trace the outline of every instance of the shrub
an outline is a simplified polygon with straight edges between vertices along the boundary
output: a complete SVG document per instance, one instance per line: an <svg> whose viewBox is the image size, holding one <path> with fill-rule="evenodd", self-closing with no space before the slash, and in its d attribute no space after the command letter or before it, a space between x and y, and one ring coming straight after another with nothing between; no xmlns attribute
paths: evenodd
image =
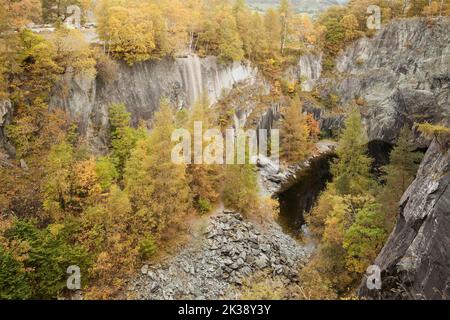
<svg viewBox="0 0 450 320"><path fill-rule="evenodd" d="M153 236L149 235L139 243L139 253L142 259L147 259L151 257L156 251L157 247L154 239Z"/></svg>
<svg viewBox="0 0 450 320"><path fill-rule="evenodd" d="M0 299L12 299L16 300L21 299L28 299L31 295L31 288L27 280L27 276L20 262L18 261L8 252L0 245Z"/></svg>
<svg viewBox="0 0 450 320"><path fill-rule="evenodd" d="M428 123L423 123L421 124L416 124L418 131L422 133L426 138L431 139L435 139L441 147L445 149L447 146L449 142L450 138L450 128L447 127L443 125L435 125Z"/></svg>
<svg viewBox="0 0 450 320"><path fill-rule="evenodd" d="M102 189L102 190L106 190L110 188L112 184L116 181L119 175L113 163L110 158L106 157L102 157L97 160L96 165L96 173L98 177L98 180Z"/></svg>
<svg viewBox="0 0 450 320"><path fill-rule="evenodd" d="M12 226L13 227L5 232L6 237L10 242L21 243L26 243L29 247L27 256L22 263L25 270L30 270L26 274L26 280L32 291L31 297L39 299L52 299L57 297L66 286L66 271L69 266L74 265L79 266L81 270L87 271L90 264L90 258L84 248L70 244L68 230L65 230L65 226L60 224L56 225L49 225L46 229L40 230L33 223L19 220ZM11 261L11 259L3 254L2 263L7 263L7 268L0 268L0 277L10 278L7 273L12 272L18 276L14 283L18 288L17 294L24 298L29 297L29 290L25 282L24 275L18 268L17 264Z"/></svg>
<svg viewBox="0 0 450 320"><path fill-rule="evenodd" d="M249 278L245 280L243 284L244 285L244 289L240 299L245 300L279 300L283 298L286 292L284 284L279 280L275 280L268 274L264 272L260 272Z"/></svg>
<svg viewBox="0 0 450 320"><path fill-rule="evenodd" d="M300 272L300 284L295 296L298 300L329 300L327 299L333 300L337 298L337 293L333 290L331 282L322 274L315 268L313 263L311 263L302 268Z"/></svg>
<svg viewBox="0 0 450 320"><path fill-rule="evenodd" d="M328 56L323 59L322 66L324 71L330 71L334 69L335 65L335 63L334 58Z"/></svg>
<svg viewBox="0 0 450 320"><path fill-rule="evenodd" d="M200 198L197 205L199 211L203 214L210 212L212 208L210 201L209 201L206 199Z"/></svg>

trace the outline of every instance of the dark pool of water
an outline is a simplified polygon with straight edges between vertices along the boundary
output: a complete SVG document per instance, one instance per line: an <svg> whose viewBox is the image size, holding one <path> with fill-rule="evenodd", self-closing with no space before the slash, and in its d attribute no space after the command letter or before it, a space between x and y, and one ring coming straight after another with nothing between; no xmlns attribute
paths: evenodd
<svg viewBox="0 0 450 320"><path fill-rule="evenodd" d="M289 183L289 188L279 194L280 213L279 218L279 222L285 232L289 233L295 236L301 236L301 226L305 223L304 214L311 210L321 192L326 188L326 184L330 181L332 177L330 171L330 162L335 158L335 154L327 154L313 160L309 168L301 170L297 174L294 182Z"/></svg>
<svg viewBox="0 0 450 320"><path fill-rule="evenodd" d="M302 231L302 227L305 223L304 214L309 212L315 204L320 193L325 189L327 184L332 178L330 171L330 162L337 158L335 154L325 154L320 157L313 160L309 168L297 172L296 176L292 181L288 181L279 196L280 213L278 221L285 231L295 236L300 236ZM380 178L382 174L381 168L389 163L389 155L392 149L392 145L385 142L376 140L368 143L368 155L373 159L372 168L372 172L376 178Z"/></svg>

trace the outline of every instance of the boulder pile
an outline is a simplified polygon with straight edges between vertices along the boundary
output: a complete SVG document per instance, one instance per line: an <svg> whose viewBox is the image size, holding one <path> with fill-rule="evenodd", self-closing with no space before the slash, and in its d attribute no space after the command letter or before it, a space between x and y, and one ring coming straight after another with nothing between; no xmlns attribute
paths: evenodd
<svg viewBox="0 0 450 320"><path fill-rule="evenodd" d="M300 266L305 263L311 252L311 248L303 246L289 236L283 233L280 227L275 224L269 224L264 227L244 219L241 214L225 210L223 213L210 218L208 225L198 243L194 243L183 249L175 256L167 261L156 265L144 265L141 270L141 275L130 284L129 291L136 299L211 299L232 298L242 284L244 279L259 271L267 272L287 284L295 280Z"/></svg>

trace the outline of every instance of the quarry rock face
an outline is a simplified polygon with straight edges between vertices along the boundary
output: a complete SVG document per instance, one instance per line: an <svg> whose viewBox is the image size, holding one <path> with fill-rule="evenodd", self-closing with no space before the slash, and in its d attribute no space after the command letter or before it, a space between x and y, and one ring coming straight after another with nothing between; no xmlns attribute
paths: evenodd
<svg viewBox="0 0 450 320"><path fill-rule="evenodd" d="M129 289L129 294L138 299L208 299L235 298L239 288L245 279L258 272L266 272L271 276L287 284L295 280L301 265L307 261L312 249L302 246L289 236L283 233L278 225L272 224L264 228L243 218L239 213L224 210L224 212L210 218L204 233L197 243L192 242L175 256L164 262L157 265L143 265L140 276L131 282Z"/></svg>
<svg viewBox="0 0 450 320"><path fill-rule="evenodd" d="M337 94L343 107L357 103L366 127L369 141L382 141L394 144L403 125L412 127L414 123L426 121L450 126L450 18L439 18L434 20L419 19L396 20L385 26L371 38L363 38L350 45L337 59L333 78L320 79L319 86L323 98L330 94ZM382 290L368 290L364 277L358 293L365 297L393 299L450 299L450 166L448 145L434 141L431 145L416 132L416 144L420 147L429 147L414 181L401 200L397 225L374 263L381 268ZM320 121L322 130L332 131L342 126L344 119L310 105L309 109Z"/></svg>
<svg viewBox="0 0 450 320"><path fill-rule="evenodd" d="M13 108L10 100L0 100L0 153L3 148L7 153L11 154L9 155L14 155L15 151L13 147L7 142L5 130L11 119L13 111Z"/></svg>
<svg viewBox="0 0 450 320"><path fill-rule="evenodd" d="M415 180L403 196L400 203L400 212L395 229L374 264L380 267L382 286L381 290L367 290L366 279L362 281L359 291L359 295L377 298L398 299L450 299L450 150L442 150L441 146L435 141L430 147L420 167Z"/></svg>
<svg viewBox="0 0 450 320"><path fill-rule="evenodd" d="M4 127L6 126L9 119L10 115L12 111L12 106L10 101L8 100L2 100L4 101L0 101L0 131L2 135L4 132Z"/></svg>
<svg viewBox="0 0 450 320"><path fill-rule="evenodd" d="M437 123L450 118L450 32L450 18L440 18L435 20L415 19L396 20L385 26L375 35L371 38L363 38L353 43L337 58L335 78L327 79L321 83L324 98L331 93L336 94L340 99L340 104L346 106L357 100L367 127L369 140L380 140L391 143L395 141L404 124L412 126L414 122L420 122L427 121Z"/></svg>
<svg viewBox="0 0 450 320"><path fill-rule="evenodd" d="M216 102L222 95L227 93L237 84L243 82L255 82L257 70L248 64L242 63L220 64L215 57L200 58L194 54L179 58L142 62L129 66L121 62L118 68L117 79L106 81L100 78L94 79L87 76L77 76L66 74L64 80L54 88L50 103L51 108L61 108L67 111L72 118L78 122L80 130L85 133L92 144L101 146L105 135L103 131L108 127L108 107L114 103L124 103L131 114L134 125L141 119L146 120L151 119L154 113L158 108L161 97L166 97L179 108L192 106L204 93L208 96L210 104Z"/></svg>
<svg viewBox="0 0 450 320"><path fill-rule="evenodd" d="M11 112L11 107L12 109L11 102L8 100L2 100L4 101L0 101L0 127L3 127L6 123L8 114Z"/></svg>
<svg viewBox="0 0 450 320"><path fill-rule="evenodd" d="M292 82L296 80L300 82L301 89L306 92L312 91L320 77L322 72L322 53L305 53L300 57L297 65L288 69L284 74L284 78Z"/></svg>

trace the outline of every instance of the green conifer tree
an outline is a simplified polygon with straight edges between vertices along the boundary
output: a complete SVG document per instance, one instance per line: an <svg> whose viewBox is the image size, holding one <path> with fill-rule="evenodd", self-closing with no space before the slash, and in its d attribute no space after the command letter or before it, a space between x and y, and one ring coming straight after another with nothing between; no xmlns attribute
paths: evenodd
<svg viewBox="0 0 450 320"><path fill-rule="evenodd" d="M398 203L403 194L414 179L420 161L422 157L421 153L415 151L415 147L412 138L412 132L408 127L404 127L401 131L396 145L390 153L390 163L382 169L385 173L384 179L386 183L379 195L379 200L382 205L382 210L386 216L386 228L389 232L392 230L395 223L398 210Z"/></svg>
<svg viewBox="0 0 450 320"><path fill-rule="evenodd" d="M343 195L348 194L356 195L366 193L374 183L370 173L370 168L372 161L366 154L367 145L367 141L359 112L354 108L350 113L345 123L345 128L341 134L336 152L339 160L332 164L331 170L334 177L334 181L338 193Z"/></svg>

